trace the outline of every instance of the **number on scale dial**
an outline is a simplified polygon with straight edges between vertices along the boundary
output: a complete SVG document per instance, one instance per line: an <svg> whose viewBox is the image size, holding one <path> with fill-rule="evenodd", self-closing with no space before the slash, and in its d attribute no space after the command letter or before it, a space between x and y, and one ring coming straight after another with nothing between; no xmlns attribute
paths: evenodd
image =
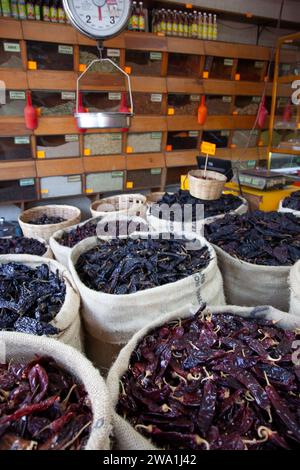
<svg viewBox="0 0 300 470"><path fill-rule="evenodd" d="M115 36L121 32L126 26L128 22L131 10L131 0L63 0L65 10L71 22L79 31L88 36L95 39L103 39Z"/></svg>

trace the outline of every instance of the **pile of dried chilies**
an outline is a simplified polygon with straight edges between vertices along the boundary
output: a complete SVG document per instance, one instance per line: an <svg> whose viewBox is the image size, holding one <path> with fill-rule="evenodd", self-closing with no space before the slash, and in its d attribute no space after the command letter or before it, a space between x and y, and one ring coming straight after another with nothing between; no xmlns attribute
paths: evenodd
<svg viewBox="0 0 300 470"><path fill-rule="evenodd" d="M64 217L56 216L49 216L45 213L39 217L33 220L31 220L28 222L29 224L40 225L57 224L65 221L66 219L62 218Z"/></svg>
<svg viewBox="0 0 300 470"><path fill-rule="evenodd" d="M185 238L177 239L169 233L169 239L163 239L163 234L154 240L151 236L144 238L113 239L107 242L99 241L96 247L80 255L76 265L76 269L82 282L92 289L112 294L128 294L177 281L202 270L210 263L210 253L206 246L201 247L197 241L197 249L189 250L188 243L193 243Z"/></svg>
<svg viewBox="0 0 300 470"><path fill-rule="evenodd" d="M170 207L176 204L180 206L183 209L185 205L192 205L192 220L193 222L197 220L197 206L203 205L204 209L204 217L207 218L226 213L234 210L241 206L242 202L240 198L231 194L225 194L216 200L204 200L198 199L190 195L189 191L180 190L176 193L165 193L161 199L151 207L151 214L162 219L163 215L160 209L164 204ZM172 211L170 217L172 222L175 219L175 215Z"/></svg>
<svg viewBox="0 0 300 470"><path fill-rule="evenodd" d="M272 321L247 319L229 313L215 314L202 310L189 319L174 321L150 332L137 346L131 356L128 371L122 376L117 411L139 432L151 440L159 447L175 449L180 448L198 450L212 449L223 450L300 449L300 366L294 365L291 359L293 341L300 338L300 332L285 331L276 327Z"/></svg>
<svg viewBox="0 0 300 470"><path fill-rule="evenodd" d="M79 450L83 448L89 436L92 420L92 412L90 402L83 385L78 383L74 377L64 370L50 357L38 357L27 363L19 363L11 360L8 364L0 364L0 450Z"/></svg>
<svg viewBox="0 0 300 470"><path fill-rule="evenodd" d="M59 239L57 240L59 244L70 248L74 247L78 243L84 239L96 235L96 230L98 221L89 221L82 225L78 225L73 229L69 231L65 231Z"/></svg>
<svg viewBox="0 0 300 470"><path fill-rule="evenodd" d="M41 256L46 252L46 246L41 242L33 238L28 238L19 236L21 237L4 238L0 238L0 255L7 254L27 254Z"/></svg>
<svg viewBox="0 0 300 470"><path fill-rule="evenodd" d="M225 217L205 226L205 237L212 243L221 248L230 255L253 264L273 266L287 266L292 265L300 259L300 219L290 213L266 212L257 211L241 215L231 215L227 214Z"/></svg>
<svg viewBox="0 0 300 470"><path fill-rule="evenodd" d="M295 191L297 192L294 192L289 196L283 200L282 205L283 208L288 208L296 211L300 211L300 191Z"/></svg>
<svg viewBox="0 0 300 470"><path fill-rule="evenodd" d="M50 324L60 310L65 299L66 288L65 283L58 272L51 272L47 264L42 264L36 268L32 268L23 264L13 263L0 264L0 330L14 331L38 335L52 335L56 334L60 331Z"/></svg>

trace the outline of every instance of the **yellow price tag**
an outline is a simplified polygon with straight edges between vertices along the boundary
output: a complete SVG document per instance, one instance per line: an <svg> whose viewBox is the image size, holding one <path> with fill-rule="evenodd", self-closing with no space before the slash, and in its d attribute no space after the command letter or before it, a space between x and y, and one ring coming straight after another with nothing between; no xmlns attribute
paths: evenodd
<svg viewBox="0 0 300 470"><path fill-rule="evenodd" d="M42 159L40 158L45 158L45 151L38 150L37 153L37 158Z"/></svg>
<svg viewBox="0 0 300 470"><path fill-rule="evenodd" d="M174 115L175 113L175 112L174 108L168 108L168 115Z"/></svg>
<svg viewBox="0 0 300 470"><path fill-rule="evenodd" d="M181 175L180 179L181 185L181 190L189 190L189 188L188 175Z"/></svg>
<svg viewBox="0 0 300 470"><path fill-rule="evenodd" d="M133 182L128 182L130 181L126 182L126 189L132 189L134 185L133 186Z"/></svg>
<svg viewBox="0 0 300 470"><path fill-rule="evenodd" d="M126 72L129 76L131 74L132 68L129 66L125 66L125 74Z"/></svg>
<svg viewBox="0 0 300 470"><path fill-rule="evenodd" d="M237 73L235 75L235 81L240 81L240 75L241 74Z"/></svg>
<svg viewBox="0 0 300 470"><path fill-rule="evenodd" d="M131 146L127 146L126 151L126 153L133 153L133 148Z"/></svg>
<svg viewBox="0 0 300 470"><path fill-rule="evenodd" d="M201 153L203 153L209 155L215 155L216 151L216 144L213 144L208 142L202 141L201 144Z"/></svg>
<svg viewBox="0 0 300 470"><path fill-rule="evenodd" d="M28 64L28 69L31 70L36 70L37 68L37 62L35 61L28 61L27 66Z"/></svg>
<svg viewBox="0 0 300 470"><path fill-rule="evenodd" d="M80 72L84 72L85 71L87 67L86 64L79 64L79 70Z"/></svg>
<svg viewBox="0 0 300 470"><path fill-rule="evenodd" d="M87 188L86 191L87 194L90 194L94 192L93 189L89 188Z"/></svg>
<svg viewBox="0 0 300 470"><path fill-rule="evenodd" d="M203 79L208 79L209 77L209 72L208 71L204 71L203 74Z"/></svg>
<svg viewBox="0 0 300 470"><path fill-rule="evenodd" d="M49 192L49 190L47 189L41 189L40 193L41 191L41 194L48 194Z"/></svg>
<svg viewBox="0 0 300 470"><path fill-rule="evenodd" d="M89 148L85 148L84 151L84 156L88 156L91 155L91 150Z"/></svg>

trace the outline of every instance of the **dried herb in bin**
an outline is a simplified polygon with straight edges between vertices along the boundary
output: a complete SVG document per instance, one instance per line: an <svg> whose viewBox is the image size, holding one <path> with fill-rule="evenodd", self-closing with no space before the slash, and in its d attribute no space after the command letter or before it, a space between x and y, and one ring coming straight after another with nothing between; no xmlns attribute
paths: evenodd
<svg viewBox="0 0 300 470"><path fill-rule="evenodd" d="M14 237L10 238L0 238L0 255L7 254L27 254L41 256L46 252L46 248L45 244L37 240L32 238L22 237Z"/></svg>
<svg viewBox="0 0 300 470"><path fill-rule="evenodd" d="M163 197L154 205L151 208L151 214L162 219L162 214L159 209L161 205L165 204L170 207L177 204L184 208L184 206L188 204L192 206L192 221L196 221L197 213L197 205L204 205L204 217L206 218L215 216L235 210L243 204L239 197L230 194L222 195L219 199L210 201L198 199L190 195L189 191L181 190L173 194L169 193L165 193ZM170 212L171 221L174 221L174 212Z"/></svg>
<svg viewBox="0 0 300 470"><path fill-rule="evenodd" d="M117 410L133 427L160 448L199 450L262 450L291 449L300 450L300 421L299 417L300 395L299 366L294 365L291 359L293 341L300 339L300 332L285 331L279 328L271 321L244 318L230 313L215 313L201 310L189 319L174 321L149 332L132 353L128 369L122 377Z"/></svg>
<svg viewBox="0 0 300 470"><path fill-rule="evenodd" d="M31 220L27 223L31 224L38 225L57 224L65 221L66 219L62 218L64 217L56 216L49 216L45 213L46 214L43 214L39 217L37 219Z"/></svg>
<svg viewBox="0 0 300 470"><path fill-rule="evenodd" d="M291 213L284 213L255 211L255 212L242 215L226 215L225 217L205 226L205 237L212 243L216 245L232 256L253 264L273 266L290 266L300 259L300 219L296 217Z"/></svg>
<svg viewBox="0 0 300 470"><path fill-rule="evenodd" d="M177 281L202 270L210 263L210 253L206 246L191 250L187 249L188 240L184 238L175 240L174 235L169 235L170 239L163 239L161 235L159 239L143 238L114 239L106 242L99 242L96 247L80 255L76 265L76 270L83 283L88 287L95 290L111 294L128 294Z"/></svg>
<svg viewBox="0 0 300 470"><path fill-rule="evenodd" d="M284 208L288 208L296 211L300 211L300 191L296 191L289 196L284 199L282 203L282 207Z"/></svg>
<svg viewBox="0 0 300 470"><path fill-rule="evenodd" d="M1 413L0 414L0 450L79 450L83 448L89 437L92 419L92 412L90 402L86 392L82 384L77 383L76 379L60 367L52 357L37 357L28 363L19 363L13 360L6 364L0 364Z"/></svg>
<svg viewBox="0 0 300 470"><path fill-rule="evenodd" d="M50 271L47 264L43 264L34 269L23 264L13 263L0 264L0 330L14 331L38 335L55 335L60 331L49 323L56 317L60 310L65 299L66 288L65 283L58 272L54 273Z"/></svg>

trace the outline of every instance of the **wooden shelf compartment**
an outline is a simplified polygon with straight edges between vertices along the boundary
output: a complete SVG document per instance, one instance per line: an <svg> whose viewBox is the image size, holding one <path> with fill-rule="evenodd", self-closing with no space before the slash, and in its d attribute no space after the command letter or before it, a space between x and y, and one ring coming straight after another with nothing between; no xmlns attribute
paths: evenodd
<svg viewBox="0 0 300 470"><path fill-rule="evenodd" d="M77 37L75 28L70 25L40 21L22 21L21 26L23 34L23 39L27 40L36 41L40 41L53 43L66 44L72 44L72 45L77 43Z"/></svg>
<svg viewBox="0 0 300 470"><path fill-rule="evenodd" d="M0 135L3 136L18 136L31 135L32 131L28 130L25 125L25 122L23 117L11 116L1 116L0 119Z"/></svg>
<svg viewBox="0 0 300 470"><path fill-rule="evenodd" d="M84 172L84 169L82 160L79 156L75 158L64 158L54 159L36 160L36 165L37 177L58 176L63 176L75 174L80 174Z"/></svg>
<svg viewBox="0 0 300 470"><path fill-rule="evenodd" d="M134 116L131 121L130 132L145 132L166 131L167 129L167 121L166 116L156 116L141 115L137 116Z"/></svg>
<svg viewBox="0 0 300 470"><path fill-rule="evenodd" d="M0 38L11 39L19 39L19 40L23 38L21 23L20 21L10 18L5 18L1 17L0 20Z"/></svg>
<svg viewBox="0 0 300 470"><path fill-rule="evenodd" d="M110 39L103 42L104 47L111 48L122 49L125 47L124 38L124 34L126 33L122 33L115 38ZM96 47L96 41L87 37L76 31L76 43L80 45L83 45L92 46Z"/></svg>
<svg viewBox="0 0 300 470"><path fill-rule="evenodd" d="M111 156L107 155L105 156L100 156L84 157L83 160L84 173L89 173L102 172L111 171L126 170L126 157L122 155L113 155Z"/></svg>
<svg viewBox="0 0 300 470"><path fill-rule="evenodd" d="M80 82L80 89L84 90L101 91L126 91L126 81L125 77L120 74L114 74L94 72L88 72L82 79Z"/></svg>
<svg viewBox="0 0 300 470"><path fill-rule="evenodd" d="M152 153L142 154L134 154L126 156L126 169L129 170L144 169L159 168L163 168L166 166L165 161L165 157L163 153L156 153L150 154Z"/></svg>
<svg viewBox="0 0 300 470"><path fill-rule="evenodd" d="M15 180L25 178L32 178L36 177L36 168L34 160L24 160L20 161L0 161L0 181Z"/></svg>
<svg viewBox="0 0 300 470"><path fill-rule="evenodd" d="M46 116L44 117L42 116L38 118L38 128L34 132L35 135L52 135L59 134L57 135L66 134L78 134L78 130L76 124L74 116Z"/></svg>
<svg viewBox="0 0 300 470"><path fill-rule="evenodd" d="M192 54L201 55L205 55L205 46L204 41L188 38L190 39L185 38L177 37L166 37L166 49L168 52L175 53Z"/></svg>
<svg viewBox="0 0 300 470"><path fill-rule="evenodd" d="M187 166L191 165L193 166L197 165L197 162L196 157L200 154L199 150L185 150L187 151L182 151L166 152L165 154L166 166L167 168L176 167Z"/></svg>
<svg viewBox="0 0 300 470"><path fill-rule="evenodd" d="M131 32L127 31L123 33L124 41L124 48L127 49L145 51L156 51L167 52L168 49L167 44L167 38L155 35L151 33L147 33Z"/></svg>
<svg viewBox="0 0 300 470"><path fill-rule="evenodd" d="M76 85L77 73L70 71L58 71L36 70L28 70L27 73L28 84L30 89L41 90L50 90L73 91L76 89Z"/></svg>
<svg viewBox="0 0 300 470"><path fill-rule="evenodd" d="M130 76L131 83L131 87L133 92L156 93L167 93L167 79L163 77L155 77L135 76ZM127 85L125 89L128 89Z"/></svg>
<svg viewBox="0 0 300 470"><path fill-rule="evenodd" d="M242 116L238 115L230 116L208 116L204 126L198 124L196 116L183 116L185 115L178 116L167 116L167 128L169 131L192 130L214 130L221 129L225 130L240 129L250 129L253 127L256 117L254 116Z"/></svg>
<svg viewBox="0 0 300 470"><path fill-rule="evenodd" d="M28 88L28 86L27 75L25 71L18 69L4 69L0 68L0 79L5 83L6 89L20 90L24 90Z"/></svg>
<svg viewBox="0 0 300 470"><path fill-rule="evenodd" d="M204 54L206 55L224 57L233 58L250 59L264 61L269 61L271 57L271 49L267 47L254 45L234 43L223 42L219 41L203 41Z"/></svg>

